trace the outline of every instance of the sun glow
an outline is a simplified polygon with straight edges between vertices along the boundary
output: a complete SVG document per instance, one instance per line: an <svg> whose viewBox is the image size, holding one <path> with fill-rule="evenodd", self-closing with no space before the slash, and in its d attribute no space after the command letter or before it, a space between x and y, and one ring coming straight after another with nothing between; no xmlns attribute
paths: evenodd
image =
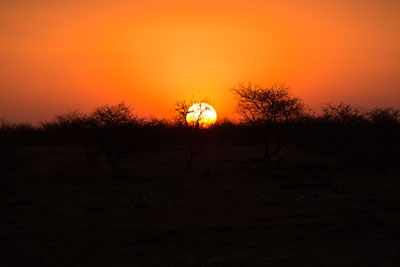
<svg viewBox="0 0 400 267"><path fill-rule="evenodd" d="M201 127L207 128L208 127L212 125L216 122L217 116L215 109L210 105L206 103L196 103L189 108L188 111L186 118L187 123L191 125L197 125L197 124Z"/></svg>

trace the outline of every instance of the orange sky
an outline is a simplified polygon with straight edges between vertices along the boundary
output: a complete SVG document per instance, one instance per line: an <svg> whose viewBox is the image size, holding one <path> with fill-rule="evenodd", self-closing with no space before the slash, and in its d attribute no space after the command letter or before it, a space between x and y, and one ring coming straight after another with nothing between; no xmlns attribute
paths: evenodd
<svg viewBox="0 0 400 267"><path fill-rule="evenodd" d="M176 101L194 97L210 99L219 116L234 118L235 104L229 89L238 83L250 81L264 85L283 82L291 86L295 95L301 97L311 107L317 110L325 103L341 101L366 107L379 106L400 106L400 0L364 0L301 1L221 0L183 1L173 0L108 1L81 0L61 1L39 0L0 1L0 117L13 121L37 121L49 119L56 113L77 109L87 112L104 103L113 104L124 101L133 106L139 115L171 118L173 114L173 106Z"/></svg>

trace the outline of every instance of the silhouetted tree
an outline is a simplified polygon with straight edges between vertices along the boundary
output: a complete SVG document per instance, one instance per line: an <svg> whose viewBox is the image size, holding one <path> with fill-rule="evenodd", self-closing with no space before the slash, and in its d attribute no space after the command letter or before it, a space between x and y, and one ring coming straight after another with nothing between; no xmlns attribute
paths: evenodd
<svg viewBox="0 0 400 267"><path fill-rule="evenodd" d="M125 103L124 101L116 105L104 105L95 109L89 117L89 121L94 125L96 134L95 138L98 140L100 147L104 154L108 163L112 170L115 177L117 178L121 178L121 160L126 157L128 157L131 152L137 150L132 142L137 141L134 136L131 136L132 131L126 131L127 127L131 130L138 127L140 124L140 120L132 112L132 108Z"/></svg>
<svg viewBox="0 0 400 267"><path fill-rule="evenodd" d="M278 137L275 149L271 152L270 145L270 140L273 130L280 124L288 122L297 118L304 113L304 105L302 100L291 95L289 87L282 84L275 84L270 87L263 87L249 83L248 85L240 84L236 87L231 89L237 100L237 110L242 115L244 122L248 123L256 127L263 129L264 143L264 159L266 164L269 165L272 157L277 155L282 148L283 144Z"/></svg>
<svg viewBox="0 0 400 267"><path fill-rule="evenodd" d="M137 116L134 116L132 112L132 108L124 103L126 102L122 102L116 105L104 105L95 109L90 117L96 125L97 127L106 128L119 128L126 125L131 124L135 124L137 121Z"/></svg>
<svg viewBox="0 0 400 267"><path fill-rule="evenodd" d="M189 171L195 159L199 156L203 149L205 141L204 131L205 131L201 123L205 111L209 109L208 105L204 105L204 103L207 103L207 100L197 101L193 100L189 102L185 101L180 101L175 104L175 112L177 113L176 120L177 124L184 129L185 141L185 148L186 170ZM199 104L199 113L197 118L193 121L190 122L186 119L191 112L190 107L195 104Z"/></svg>

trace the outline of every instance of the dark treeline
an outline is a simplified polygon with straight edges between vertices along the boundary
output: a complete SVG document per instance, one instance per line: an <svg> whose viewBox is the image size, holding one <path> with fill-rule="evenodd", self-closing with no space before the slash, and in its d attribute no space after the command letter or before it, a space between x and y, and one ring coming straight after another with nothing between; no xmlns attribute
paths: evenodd
<svg viewBox="0 0 400 267"><path fill-rule="evenodd" d="M288 147L303 152L302 167L314 169L316 165L311 158L327 158L333 161L335 167L346 168L365 168L383 171L400 165L400 110L391 107L385 108L364 109L342 103L336 105L330 104L324 106L319 114L307 112L300 99L292 97L286 87L276 85L270 88L264 88L242 85L232 90L238 98L238 110L243 116L243 120L239 122L223 120L208 128L202 128L197 125L188 125L185 120L185 109L190 103L181 102L177 104L177 120L146 119L137 116L129 106L124 103L112 106L106 105L96 108L93 112L86 114L76 111L56 115L51 121L42 122L38 127L27 124L15 124L2 121L0 127L1 161L13 161L13 150L21 146L37 144L56 145L66 145L71 144L92 146L105 156L116 177L121 177L120 160L133 153L153 153L165 149L183 148L186 160L186 168L190 169L193 162L206 145L218 146L229 145L257 145L264 147L264 160L266 168L279 168L290 155L283 153ZM265 106L269 109L259 109Z"/></svg>
<svg viewBox="0 0 400 267"><path fill-rule="evenodd" d="M207 102L203 99L177 102L174 107L176 118L169 120L139 117L127 103L100 106L87 113L76 111L59 114L39 125L17 124L0 121L0 192L1 236L4 241L2 266L283 266L398 266L400 244L400 187L398 181L400 168L400 110L393 107L365 109L343 103L325 105L318 114L308 110L301 99L294 97L286 86L277 84L270 87L241 84L232 89L241 121L220 120L210 127L202 127L201 118L186 121L192 104Z"/></svg>

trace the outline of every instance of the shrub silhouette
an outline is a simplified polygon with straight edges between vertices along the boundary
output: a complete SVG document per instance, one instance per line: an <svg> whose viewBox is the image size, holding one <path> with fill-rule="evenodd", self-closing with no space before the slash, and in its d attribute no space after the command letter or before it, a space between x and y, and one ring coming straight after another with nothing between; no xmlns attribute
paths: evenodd
<svg viewBox="0 0 400 267"><path fill-rule="evenodd" d="M84 127L88 125L88 117L84 114L77 110L73 111L56 115L55 120L52 122L54 123L59 127L67 128L68 127L72 127L77 128Z"/></svg>
<svg viewBox="0 0 400 267"><path fill-rule="evenodd" d="M300 137L301 141L299 145L309 153L334 159L336 168L365 169L374 169L378 171L384 171L389 167L395 166L399 161L398 151L400 148L400 143L398 137L400 128L399 127L398 114L395 108L382 108L369 110L343 103L340 103L335 105L331 104L324 106L320 115L309 115L296 131Z"/></svg>
<svg viewBox="0 0 400 267"><path fill-rule="evenodd" d="M349 105L342 102L336 105L330 104L325 105L322 109L322 119L330 122L342 124L348 124L361 122L365 121L365 116L366 112L362 108Z"/></svg>
<svg viewBox="0 0 400 267"><path fill-rule="evenodd" d="M137 137L142 121L132 113L132 108L124 102L115 105L105 105L95 108L93 112L89 114L84 114L76 110L69 112L56 115L52 121L42 123L43 129L59 142L64 142L67 140L74 142L83 142L94 145L96 149L95 153L99 153L103 154L107 162L110 167L115 178L121 178L121 161L133 152L138 150L134 143Z"/></svg>
<svg viewBox="0 0 400 267"><path fill-rule="evenodd" d="M369 110L366 114L368 120L373 123L381 125L384 124L395 124L400 122L400 109L397 109L393 107L388 107L386 108L376 108Z"/></svg>

